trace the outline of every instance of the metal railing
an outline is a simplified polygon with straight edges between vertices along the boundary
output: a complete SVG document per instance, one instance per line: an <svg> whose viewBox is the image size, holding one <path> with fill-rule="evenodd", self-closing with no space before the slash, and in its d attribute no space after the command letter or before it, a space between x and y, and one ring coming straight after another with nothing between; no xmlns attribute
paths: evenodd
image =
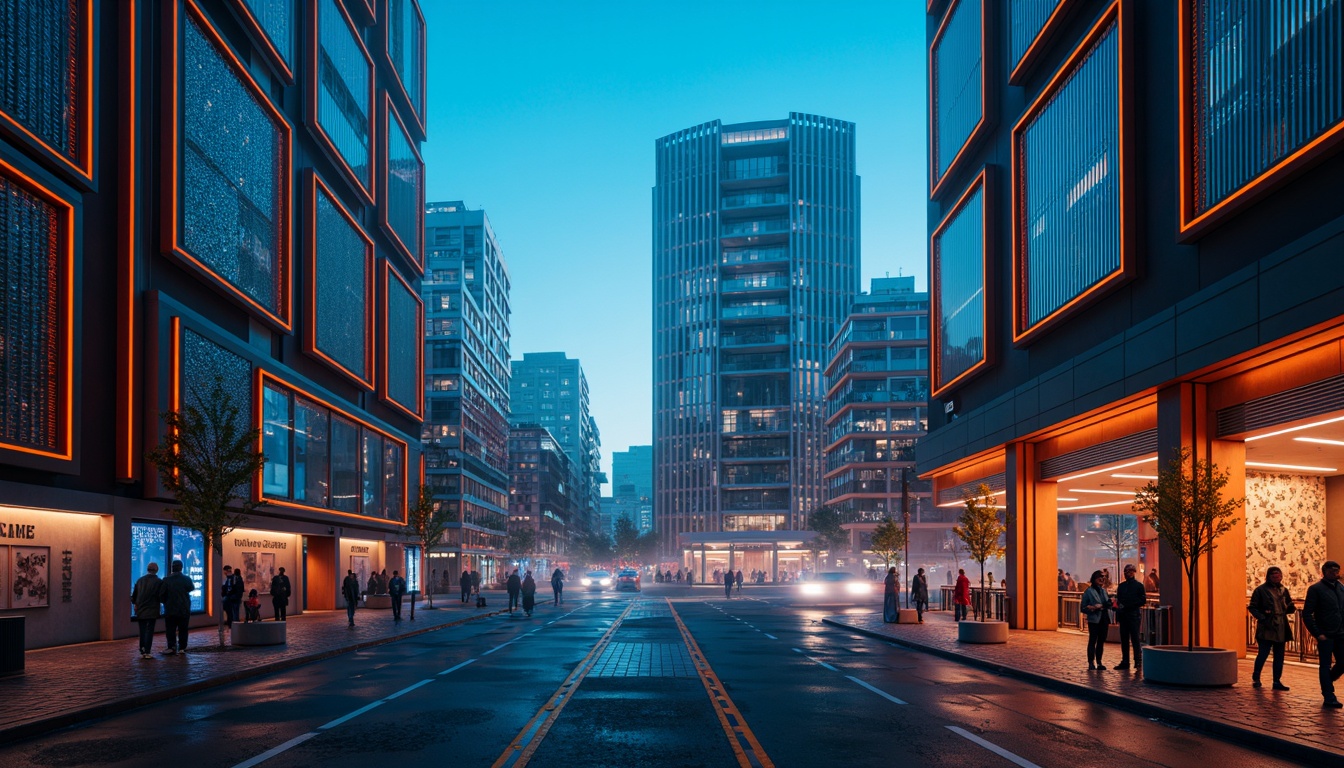
<svg viewBox="0 0 1344 768"><path fill-rule="evenodd" d="M1302 620L1303 611L1300 609L1287 617L1291 623L1293 639L1285 644L1285 657L1295 657L1298 662L1319 662L1319 652L1317 646L1317 640L1306 628ZM1258 645L1255 638L1257 620L1247 612L1246 619L1246 642L1248 650L1258 650Z"/></svg>
<svg viewBox="0 0 1344 768"><path fill-rule="evenodd" d="M982 614L989 619L1000 621L1006 620L1008 604L1006 590L999 588L990 588L982 589L976 585L971 587L971 604L968 610L968 616L973 618ZM938 610L950 611L954 609L954 586L942 585L940 589L940 606Z"/></svg>

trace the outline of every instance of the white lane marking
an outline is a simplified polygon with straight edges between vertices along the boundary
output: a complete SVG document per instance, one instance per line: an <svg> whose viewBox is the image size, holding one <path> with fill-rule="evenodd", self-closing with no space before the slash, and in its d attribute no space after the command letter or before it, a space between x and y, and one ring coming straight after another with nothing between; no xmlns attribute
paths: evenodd
<svg viewBox="0 0 1344 768"><path fill-rule="evenodd" d="M474 662L477 659L469 659L450 668L438 673L439 676L447 675L464 667Z"/></svg>
<svg viewBox="0 0 1344 768"><path fill-rule="evenodd" d="M837 668L825 662L807 655L799 648L793 648L794 651L802 655L807 659L824 667L832 671L839 671Z"/></svg>
<svg viewBox="0 0 1344 768"><path fill-rule="evenodd" d="M335 720L329 722L319 727L318 731L328 730L336 727L385 703L385 700L381 699L371 703Z"/></svg>
<svg viewBox="0 0 1344 768"><path fill-rule="evenodd" d="M434 682L433 677L419 682L390 695L385 697L384 701L390 701L430 683Z"/></svg>
<svg viewBox="0 0 1344 768"><path fill-rule="evenodd" d="M482 657L489 655L516 642L516 640L511 640L493 648L488 650L481 654Z"/></svg>
<svg viewBox="0 0 1344 768"><path fill-rule="evenodd" d="M947 728L957 734L1023 768L1041 768L1038 765L1000 747L957 726L947 726Z"/></svg>
<svg viewBox="0 0 1344 768"><path fill-rule="evenodd" d="M869 690L898 705L904 705L908 703L871 685L853 676L847 676L848 679Z"/></svg>
<svg viewBox="0 0 1344 768"><path fill-rule="evenodd" d="M773 640L777 640L778 638L777 637L767 633L765 633L765 636Z"/></svg>
<svg viewBox="0 0 1344 768"><path fill-rule="evenodd" d="M273 757L318 735L316 732L308 732L292 739L278 746L244 762L238 764L233 768L251 768Z"/></svg>

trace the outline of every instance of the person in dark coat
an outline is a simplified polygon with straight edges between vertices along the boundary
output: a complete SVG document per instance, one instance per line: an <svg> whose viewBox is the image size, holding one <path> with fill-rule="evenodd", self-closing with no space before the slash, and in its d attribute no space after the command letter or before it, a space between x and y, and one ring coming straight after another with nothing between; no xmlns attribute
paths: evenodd
<svg viewBox="0 0 1344 768"><path fill-rule="evenodd" d="M911 579L911 586L910 599L914 603L917 613L919 623L923 623L922 613L928 610L928 604L929 600L927 579L923 568L917 568L917 574Z"/></svg>
<svg viewBox="0 0 1344 768"><path fill-rule="evenodd" d="M152 562L147 565L146 574L138 579L133 588L131 598L135 611L135 617L140 629L140 639L139 648L142 659L150 659L155 626L160 615L162 581L158 575L158 564Z"/></svg>
<svg viewBox="0 0 1344 768"><path fill-rule="evenodd" d="M1281 677L1284 666L1285 647L1287 642L1292 640L1292 632L1287 616L1296 612L1296 608L1287 588L1282 585L1283 575L1280 567L1272 566L1267 569L1265 581L1254 590L1248 605L1248 612L1258 621L1255 635L1258 651L1253 667L1252 684L1256 689L1261 687L1261 674L1265 661L1272 650L1273 656L1273 690L1288 691L1288 687L1282 684Z"/></svg>
<svg viewBox="0 0 1344 768"><path fill-rule="evenodd" d="M1317 639L1319 658L1319 678L1326 708L1339 708L1344 707L1335 694L1333 682L1344 676L1344 586L1339 582L1340 564L1334 561L1327 561L1322 566L1322 580L1310 586L1306 593L1303 610L1303 623L1307 630Z"/></svg>
<svg viewBox="0 0 1344 768"><path fill-rule="evenodd" d="M469 570L463 570L459 582L461 601L464 604L468 603L472 589L472 576Z"/></svg>
<svg viewBox="0 0 1344 768"><path fill-rule="evenodd" d="M348 570L347 575L343 581L342 588L342 595L345 601L348 618L349 627L354 627L355 611L360 599L360 588L359 581L353 570Z"/></svg>
<svg viewBox="0 0 1344 768"><path fill-rule="evenodd" d="M221 592L225 614L225 625L230 627L234 621L239 621L239 613L245 593L245 585L241 573L236 571L228 564L223 567L224 580L221 587Z"/></svg>
<svg viewBox="0 0 1344 768"><path fill-rule="evenodd" d="M735 581L737 589L737 592L740 596L741 588L744 582L743 574L740 569L736 571L735 577Z"/></svg>
<svg viewBox="0 0 1344 768"><path fill-rule="evenodd" d="M170 566L170 575L163 579L160 588L164 616L168 655L186 652L188 639L188 624L191 612L191 593L196 587L192 579L183 573L182 561L174 560Z"/></svg>
<svg viewBox="0 0 1344 768"><path fill-rule="evenodd" d="M275 621L287 621L287 607L292 591L290 580L286 574L284 567L279 567L277 575L272 578L270 588L270 593L273 606Z"/></svg>
<svg viewBox="0 0 1344 768"><path fill-rule="evenodd" d="M1085 592L1081 602L1081 611L1086 615L1089 633L1087 647L1088 669L1103 671L1107 669L1101 661L1110 622L1109 612L1112 606L1111 598L1107 594L1104 585L1105 574L1100 570L1093 572L1090 580L1091 584Z"/></svg>
<svg viewBox="0 0 1344 768"><path fill-rule="evenodd" d="M391 599L391 604L394 621L401 621L402 602L407 590L407 585L405 579L399 575L398 571L394 570L387 586L388 592Z"/></svg>
<svg viewBox="0 0 1344 768"><path fill-rule="evenodd" d="M553 572L550 579L553 590L553 595L554 605L558 606L563 604L563 590L565 578L561 569L557 567Z"/></svg>
<svg viewBox="0 0 1344 768"><path fill-rule="evenodd" d="M508 609L511 614L515 607L519 606L521 591L521 580L516 569L510 575L507 580L506 585L508 596Z"/></svg>
<svg viewBox="0 0 1344 768"><path fill-rule="evenodd" d="M536 583L530 570L527 570L520 586L522 598L522 607L525 614L530 617L535 606L535 601Z"/></svg>
<svg viewBox="0 0 1344 768"><path fill-rule="evenodd" d="M884 580L884 590L883 615L885 623L897 623L899 619L899 583L895 566L889 568Z"/></svg>
<svg viewBox="0 0 1344 768"><path fill-rule="evenodd" d="M736 580L730 576L732 572L728 572L722 575L722 582L725 588L725 597L730 600L732 596L732 591Z"/></svg>
<svg viewBox="0 0 1344 768"><path fill-rule="evenodd" d="M1146 593L1142 583L1136 577L1136 565L1126 564L1123 571L1124 579L1116 590L1115 597L1122 655L1122 662L1114 668L1127 671L1130 667L1130 652L1132 648L1135 668L1141 668L1140 636L1141 612L1147 601Z"/></svg>
<svg viewBox="0 0 1344 768"><path fill-rule="evenodd" d="M471 573L471 579L472 591L475 595L480 593L480 587L481 577L479 571L472 570Z"/></svg>

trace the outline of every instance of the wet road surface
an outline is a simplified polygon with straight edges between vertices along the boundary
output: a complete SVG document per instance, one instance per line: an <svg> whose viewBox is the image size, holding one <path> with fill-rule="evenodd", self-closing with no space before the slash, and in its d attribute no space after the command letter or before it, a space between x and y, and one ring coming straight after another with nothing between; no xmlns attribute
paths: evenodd
<svg viewBox="0 0 1344 768"><path fill-rule="evenodd" d="M563 607L540 605L532 618L504 615L427 634L144 708L0 749L0 765L11 766L318 766L761 766L897 765L914 766L1216 766L1228 768L1294 765L1216 739L820 624L820 618L844 609L793 606L783 590L766 589L729 601L717 592L652 587L642 594L571 595Z"/></svg>

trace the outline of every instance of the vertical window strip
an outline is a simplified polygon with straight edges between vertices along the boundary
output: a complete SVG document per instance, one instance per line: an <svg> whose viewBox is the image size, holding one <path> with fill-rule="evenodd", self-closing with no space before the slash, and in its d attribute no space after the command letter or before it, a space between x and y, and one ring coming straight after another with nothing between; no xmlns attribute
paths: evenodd
<svg viewBox="0 0 1344 768"><path fill-rule="evenodd" d="M1018 146L1020 203L1018 277L1022 303L1017 309L1020 332L1024 332L1122 268L1120 159L1119 40L1118 20L1112 23L1031 121L1022 130Z"/></svg>
<svg viewBox="0 0 1344 768"><path fill-rule="evenodd" d="M89 165L84 156L81 135L89 119L80 95L90 85L81 81L85 76L81 62L85 54L79 50L82 29L87 22L85 0L0 0L0 75L0 112L42 143L57 156L79 168Z"/></svg>
<svg viewBox="0 0 1344 768"><path fill-rule="evenodd" d="M319 0L318 63L315 75L318 79L317 120L342 160L365 191L372 190L370 149L370 118L373 109L371 88L372 68L355 30L348 25L336 0Z"/></svg>
<svg viewBox="0 0 1344 768"><path fill-rule="evenodd" d="M1009 69L1014 70L1019 66L1027 52L1044 30L1044 26L1058 7L1069 0L1009 0Z"/></svg>
<svg viewBox="0 0 1344 768"><path fill-rule="evenodd" d="M985 295L986 291L984 223L985 185L978 181L979 187L965 199L961 206L934 237L933 247L935 287L939 317L934 320L938 327L938 380L935 386L939 389L986 361Z"/></svg>
<svg viewBox="0 0 1344 768"><path fill-rule="evenodd" d="M960 150L970 139L976 127L983 120L982 25L984 0L960 0L952 10L933 52L932 90L934 122L932 147L936 181L944 176Z"/></svg>
<svg viewBox="0 0 1344 768"><path fill-rule="evenodd" d="M295 0L240 0L258 28L265 36L283 66L289 70L293 71L294 21L297 17L294 5Z"/></svg>
<svg viewBox="0 0 1344 768"><path fill-rule="evenodd" d="M370 308L368 298L372 244L343 213L322 184L314 184L314 230L311 247L315 249L314 271L310 278L316 283L313 293L314 347L364 383L373 380L367 364Z"/></svg>
<svg viewBox="0 0 1344 768"><path fill-rule="evenodd" d="M384 135L387 146L386 160L385 213L388 224L408 251L416 264L423 264L421 212L423 208L423 188L424 166L414 149L414 142L405 131L390 102L386 102L387 111Z"/></svg>
<svg viewBox="0 0 1344 768"><path fill-rule="evenodd" d="M1199 214L1219 204L1299 150L1340 124L1344 114L1344 0L1282 0L1268 4L1249 0L1190 0L1194 9L1192 52L1194 136L1194 213Z"/></svg>

